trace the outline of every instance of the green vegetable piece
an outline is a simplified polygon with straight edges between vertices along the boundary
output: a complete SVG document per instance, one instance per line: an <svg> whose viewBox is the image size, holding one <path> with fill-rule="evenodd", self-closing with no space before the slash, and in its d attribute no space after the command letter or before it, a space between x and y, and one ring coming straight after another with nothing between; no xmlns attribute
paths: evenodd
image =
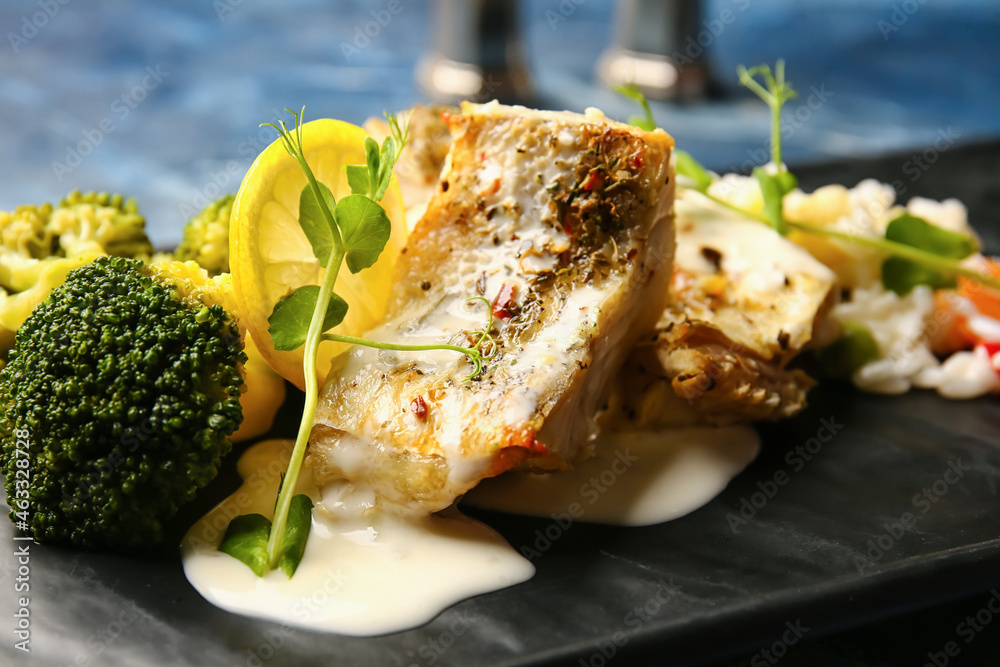
<svg viewBox="0 0 1000 667"><path fill-rule="evenodd" d="M902 296L907 294L915 287L919 285L926 285L934 289L954 288L957 284L956 275L946 272L942 272L901 257L890 257L883 262L882 269L882 280L884 287Z"/></svg>
<svg viewBox="0 0 1000 667"><path fill-rule="evenodd" d="M391 222L380 204L363 195L352 194L341 199L336 205L335 218L340 228L346 253L345 260L352 274L374 265L390 237L391 231Z"/></svg>
<svg viewBox="0 0 1000 667"><path fill-rule="evenodd" d="M334 234L311 185L307 184L303 189L300 196L299 223L311 245L315 256L325 269L335 245ZM317 183L330 212L334 210L337 203L332 191L324 183Z"/></svg>
<svg viewBox="0 0 1000 667"><path fill-rule="evenodd" d="M705 192L713 181L711 174L686 151L682 150L675 150L676 162L676 172L694 181L696 185L696 189L701 192Z"/></svg>
<svg viewBox="0 0 1000 667"><path fill-rule="evenodd" d="M789 227L783 217L783 187L778 177L769 173L762 167L756 167L752 173L760 185L764 206L764 212L770 224L779 234L786 235Z"/></svg>
<svg viewBox="0 0 1000 667"><path fill-rule="evenodd" d="M250 514L235 517L230 523L223 538L218 550L231 556L244 563L259 577L263 577L267 570L267 544L272 521L259 514Z"/></svg>
<svg viewBox="0 0 1000 667"><path fill-rule="evenodd" d="M612 87L618 93L638 103L642 108L644 116L632 116L626 121L630 124L646 131L652 131L657 128L657 124L644 94L638 86L629 82L628 84L616 85Z"/></svg>
<svg viewBox="0 0 1000 667"><path fill-rule="evenodd" d="M167 522L217 476L222 460L232 448L228 439L244 418L239 400L244 384L241 366L246 360L238 326L221 305L207 306L194 296L184 296L181 281L138 260L107 256L69 272L65 282L38 305L18 330L15 347L0 374L0 466L13 520L40 542L72 545L87 549L146 549L163 541ZM30 470L30 502L24 498L23 474Z"/></svg>
<svg viewBox="0 0 1000 667"><path fill-rule="evenodd" d="M964 259L979 250L978 243L971 237L938 227L921 218L912 215L908 213L903 213L888 223L885 235L887 239L934 253L939 256L957 259Z"/></svg>
<svg viewBox="0 0 1000 667"><path fill-rule="evenodd" d="M187 222L183 231L182 241L174 252L175 258L180 261L195 261L213 276L229 272L229 238L231 211L236 195L228 194L211 203Z"/></svg>
<svg viewBox="0 0 1000 667"><path fill-rule="evenodd" d="M843 325L843 335L835 342L817 352L817 359L824 372L829 376L836 379L849 380L856 371L868 363L879 359L881 355L878 345L868 328L858 323L848 322Z"/></svg>
<svg viewBox="0 0 1000 667"><path fill-rule="evenodd" d="M957 260L962 259L978 251L978 244L973 238L938 227L908 213L903 213L888 223L885 236L887 240L914 247L940 257ZM934 289L952 288L957 285L957 273L928 266L906 258L893 256L886 259L882 266L882 282L885 287L901 295L908 294L916 285L927 285Z"/></svg>
<svg viewBox="0 0 1000 667"><path fill-rule="evenodd" d="M279 561L279 567L289 578L293 576L303 558L311 525L312 500L306 494L298 494L292 498L289 508L282 554ZM266 539L264 549L266 558Z"/></svg>
<svg viewBox="0 0 1000 667"><path fill-rule="evenodd" d="M277 303L269 319L269 331L276 350L285 351L295 350L305 344L311 319L316 307L320 292L320 286L308 285L300 288ZM328 331L342 322L348 310L347 301L333 293L327 308L322 331Z"/></svg>
<svg viewBox="0 0 1000 667"><path fill-rule="evenodd" d="M365 195L369 192L370 183L368 166L358 165L347 165L344 168L352 194Z"/></svg>

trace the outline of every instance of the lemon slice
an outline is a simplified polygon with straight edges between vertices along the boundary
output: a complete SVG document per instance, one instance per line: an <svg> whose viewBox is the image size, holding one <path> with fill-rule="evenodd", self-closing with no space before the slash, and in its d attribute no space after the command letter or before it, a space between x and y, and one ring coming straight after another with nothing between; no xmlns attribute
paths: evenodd
<svg viewBox="0 0 1000 667"><path fill-rule="evenodd" d="M268 319L279 300L304 285L320 285L324 272L297 220L300 194L307 181L299 163L286 152L280 141L276 140L259 155L244 178L232 207L230 237L230 261L236 295L242 319L262 355L274 371L304 390L303 347L293 351L276 351L270 338ZM376 263L357 274L351 274L345 263L338 276L334 291L349 303L347 317L334 331L358 337L378 322L384 313L392 281L393 267L406 238L405 214L399 188L394 178L381 203L393 225L391 237ZM351 193L342 166L365 163L364 142L367 133L361 128L339 120L319 119L302 126L302 143L306 160L318 180L329 187L337 199ZM325 342L320 345L317 369L320 382L324 380L333 358L346 348L343 344Z"/></svg>

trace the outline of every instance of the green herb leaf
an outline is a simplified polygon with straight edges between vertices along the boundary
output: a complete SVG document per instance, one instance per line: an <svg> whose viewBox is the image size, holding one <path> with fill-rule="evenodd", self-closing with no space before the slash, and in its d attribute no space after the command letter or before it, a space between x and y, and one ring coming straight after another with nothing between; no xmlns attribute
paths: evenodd
<svg viewBox="0 0 1000 667"><path fill-rule="evenodd" d="M340 228L346 253L346 262L352 273L357 273L375 263L390 237L391 231L391 223L383 208L369 197L353 194L341 199L336 205L335 216Z"/></svg>
<svg viewBox="0 0 1000 667"><path fill-rule="evenodd" d="M276 350L289 351L297 349L305 343L312 316L317 307L317 302L320 292L320 286L308 285L300 288L277 303L269 319L269 332ZM336 294L332 294L330 302L327 308L322 331L328 331L342 322L348 310L347 302Z"/></svg>
<svg viewBox="0 0 1000 667"><path fill-rule="evenodd" d="M764 212L771 226L782 235L788 234L787 224L783 218L783 199L784 193L782 184L777 177L769 173L762 167L758 167L753 170L753 174L760 186L764 205Z"/></svg>
<svg viewBox="0 0 1000 667"><path fill-rule="evenodd" d="M833 378L847 380L860 368L870 362L879 359L881 355L878 345L868 328L858 323L848 322L843 325L843 335L835 342L817 352L817 359L821 367L827 375Z"/></svg>
<svg viewBox="0 0 1000 667"><path fill-rule="evenodd" d="M267 570L267 545L271 524L270 520L259 514L250 514L235 517L230 523L223 538L218 550L231 556L246 564L258 577L262 577Z"/></svg>
<svg viewBox="0 0 1000 667"><path fill-rule="evenodd" d="M885 235L887 239L925 250L940 256L958 259L964 259L979 250L978 243L971 237L938 227L921 218L912 215L908 213L903 213L888 223Z"/></svg>
<svg viewBox="0 0 1000 667"><path fill-rule="evenodd" d="M639 104L643 108L644 116L632 116L626 121L630 124L646 131L652 131L656 129L657 125L647 100L641 89L635 84L630 83L626 84L612 86L613 90Z"/></svg>
<svg viewBox="0 0 1000 667"><path fill-rule="evenodd" d="M286 523L282 554L279 561L279 567L289 578L293 576L303 557L311 527L311 514L313 507L313 501L305 494L298 494L292 498Z"/></svg>
<svg viewBox="0 0 1000 667"><path fill-rule="evenodd" d="M886 239L932 253L937 256L958 260L969 256L978 250L978 243L973 238L935 226L920 218L907 213L903 213L888 223L885 236ZM920 264L909 259L900 257L890 257L882 263L882 282L885 287L901 295L908 294L916 285L927 285L934 289L953 288L957 283L957 274Z"/></svg>
<svg viewBox="0 0 1000 667"><path fill-rule="evenodd" d="M798 183L797 178L790 172L786 170L781 170L776 176L780 188L783 196L786 195L797 187Z"/></svg>
<svg viewBox="0 0 1000 667"><path fill-rule="evenodd" d="M380 166L379 144L371 137L366 137L364 144L369 178L369 184L368 193L374 193L378 187L378 177Z"/></svg>
<svg viewBox="0 0 1000 667"><path fill-rule="evenodd" d="M334 248L334 233L331 227L332 222L327 219L315 195L313 188L308 183L303 189L300 196L299 223L311 245L315 256L323 267L327 266L331 253ZM336 205L336 200L333 194L325 184L317 183L327 205L332 213Z"/></svg>
<svg viewBox="0 0 1000 667"><path fill-rule="evenodd" d="M391 137L387 137L383 142L381 150L380 168L377 179L377 187L372 197L375 201L379 201L383 198L391 180L393 167L398 157L395 142Z"/></svg>
<svg viewBox="0 0 1000 667"><path fill-rule="evenodd" d="M344 169L352 194L366 195L369 192L370 182L368 167L364 165L346 165Z"/></svg>
<svg viewBox="0 0 1000 667"><path fill-rule="evenodd" d="M686 151L682 150L675 150L676 160L676 172L694 181L696 185L696 189L701 192L705 192L713 181L711 174Z"/></svg>
<svg viewBox="0 0 1000 667"><path fill-rule="evenodd" d="M634 115L627 118L627 123L646 131L652 131L656 129L655 123L652 123L647 119L641 116Z"/></svg>

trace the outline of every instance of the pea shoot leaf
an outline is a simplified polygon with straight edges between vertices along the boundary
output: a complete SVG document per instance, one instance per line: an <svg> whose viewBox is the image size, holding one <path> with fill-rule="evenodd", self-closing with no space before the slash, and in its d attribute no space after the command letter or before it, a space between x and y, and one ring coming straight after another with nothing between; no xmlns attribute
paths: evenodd
<svg viewBox="0 0 1000 667"><path fill-rule="evenodd" d="M298 494L292 498L288 514L282 553L279 559L279 567L289 578L293 576L303 557L308 537L311 527L311 514L313 507L313 501L305 494Z"/></svg>
<svg viewBox="0 0 1000 667"><path fill-rule="evenodd" d="M378 177L381 164L379 149L378 143L371 137L366 137L364 145L366 154L366 162L369 179L369 187L367 193L374 193L378 188Z"/></svg>
<svg viewBox="0 0 1000 667"><path fill-rule="evenodd" d="M783 218L783 198L785 193L783 184L779 177L768 172L762 167L758 167L753 170L753 174L760 186L764 205L764 212L771 226L780 234L785 235L788 231L787 224Z"/></svg>
<svg viewBox="0 0 1000 667"><path fill-rule="evenodd" d="M263 576L267 569L267 545L271 524L270 520L259 514L249 514L235 517L230 523L218 549L239 560L248 566L259 577Z"/></svg>
<svg viewBox="0 0 1000 667"><path fill-rule="evenodd" d="M644 116L633 115L626 121L630 124L646 131L651 131L656 130L657 126L646 98L641 89L636 84L628 83L628 84L612 86L613 90L639 104L643 108Z"/></svg>
<svg viewBox="0 0 1000 667"><path fill-rule="evenodd" d="M391 231L391 223L383 208L376 202L365 196L353 194L341 199L336 205L335 216L341 232L346 253L345 260L352 273L357 273L375 263L390 237Z"/></svg>
<svg viewBox="0 0 1000 667"><path fill-rule="evenodd" d="M903 213L888 223L885 237L890 240L931 252L939 256L957 259L963 259L979 250L978 243L971 237L935 226L923 219L907 213Z"/></svg>
<svg viewBox="0 0 1000 667"><path fill-rule="evenodd" d="M701 192L705 192L713 181L711 174L686 151L682 150L675 150L676 160L676 172L694 181L697 190Z"/></svg>
<svg viewBox="0 0 1000 667"><path fill-rule="evenodd" d="M236 558L248 566L259 578L267 572L267 545L272 525L270 520L260 514L249 514L235 517L228 526L219 550ZM303 557L311 525L312 500L304 494L298 494L292 498L285 529L285 538L279 560L279 567L289 578L293 576Z"/></svg>
<svg viewBox="0 0 1000 667"><path fill-rule="evenodd" d="M367 195L370 186L369 173L367 166L363 165L346 165L344 169L352 194Z"/></svg>
<svg viewBox="0 0 1000 667"><path fill-rule="evenodd" d="M907 213L903 213L888 223L885 236L887 240L920 249L938 256L953 259L964 259L978 250L978 243L973 238L935 226L920 218ZM955 274L929 267L902 257L890 257L882 263L882 282L885 287L901 295L908 294L916 285L927 285L935 289L954 287L958 282Z"/></svg>
<svg viewBox="0 0 1000 667"><path fill-rule="evenodd" d="M277 303L269 319L269 332L276 350L289 351L299 348L306 342L311 319L316 308L321 287L314 285L307 285L300 288ZM332 294L323 324L322 332L330 330L342 322L348 310L348 303L337 294Z"/></svg>
<svg viewBox="0 0 1000 667"><path fill-rule="evenodd" d="M299 223L311 245L315 256L323 267L327 265L334 247L334 237L330 222L324 214L312 187L308 183L303 189L300 195L299 216ZM332 213L336 205L336 200L328 187L322 183L318 183L322 195L329 209Z"/></svg>

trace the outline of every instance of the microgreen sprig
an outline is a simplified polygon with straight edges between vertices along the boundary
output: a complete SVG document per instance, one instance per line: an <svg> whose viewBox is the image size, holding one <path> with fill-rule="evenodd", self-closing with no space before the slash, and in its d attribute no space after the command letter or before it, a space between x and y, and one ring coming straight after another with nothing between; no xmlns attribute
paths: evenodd
<svg viewBox="0 0 1000 667"><path fill-rule="evenodd" d="M961 264L962 260L980 250L974 238L937 227L920 218L904 213L889 222L884 238L853 234L826 227L788 220L783 214L783 198L797 187L797 179L784 167L781 157L781 109L787 101L796 97L794 89L785 79L784 60L778 60L773 74L767 64L748 69L742 66L738 68L740 82L760 97L771 109L771 161L775 165L773 174L763 167L757 167L752 171L760 187L764 204L763 213L736 206L708 191L715 177L686 151L676 150L676 171L691 181L694 189L713 202L745 217L757 220L784 234L794 231L830 238L879 251L886 256L882 266L882 282L885 287L903 295L917 285L928 285L935 289L955 286L958 276L970 279L985 287L1000 291L1000 281ZM642 108L648 113L649 108L638 88L633 86L627 90L620 87L614 88L631 99L640 100ZM630 119L630 123L647 130L648 122L639 124Z"/></svg>
<svg viewBox="0 0 1000 667"><path fill-rule="evenodd" d="M275 350L290 351L304 346L305 401L298 433L276 502L273 520L268 527L262 520L238 517L231 523L221 549L247 563L259 575L278 567L291 576L302 557L312 509L302 512L308 497L294 494L317 409L319 392L317 373L318 347L327 340L401 351L451 350L466 355L474 370L465 380L471 380L481 374L484 362L496 356L498 347L490 332L493 326L492 310L487 328L472 335L480 337L472 347L443 344L408 346L328 333L344 320L350 305L333 291L343 263L354 274L376 263L391 236L391 223L380 203L390 184L394 166L408 140L408 124L386 114L391 133L380 146L369 136L365 141L366 164L345 167L346 177L353 193L337 200L328 186L317 180L306 159L303 144L303 111L286 110L296 119L292 130L283 122L261 124L275 129L286 152L297 161L308 181L300 194L299 224L321 266L327 269L320 285L302 286L277 303L269 319L269 330ZM481 347L489 341L491 353L485 356Z"/></svg>

